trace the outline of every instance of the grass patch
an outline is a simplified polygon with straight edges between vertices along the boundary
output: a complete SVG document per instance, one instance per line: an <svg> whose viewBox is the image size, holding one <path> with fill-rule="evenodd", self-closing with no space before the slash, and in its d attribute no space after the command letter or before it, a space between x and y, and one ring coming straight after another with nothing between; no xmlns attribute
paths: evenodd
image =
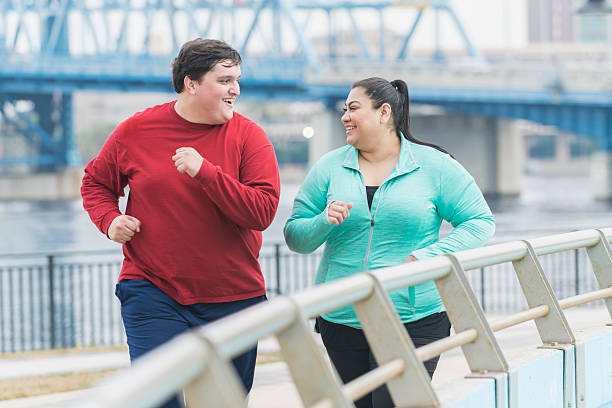
<svg viewBox="0 0 612 408"><path fill-rule="evenodd" d="M84 371L8 379L0 380L0 401L37 396L48 394L80 390L91 387L107 376L112 375L121 369L111 369L98 371ZM71 349L60 349L4 354L0 354L0 359L7 359L49 357L60 354L71 354L128 350L126 346L116 346L114 347L95 347ZM256 364L266 364L284 361L279 351L270 353L261 353L257 355Z"/></svg>
<svg viewBox="0 0 612 408"><path fill-rule="evenodd" d="M54 375L36 376L12 379L0 380L0 400L5 400L37 396L46 394L73 391L84 389L90 387L105 377L114 373L119 370L111 369L113 370L93 371L77 372Z"/></svg>

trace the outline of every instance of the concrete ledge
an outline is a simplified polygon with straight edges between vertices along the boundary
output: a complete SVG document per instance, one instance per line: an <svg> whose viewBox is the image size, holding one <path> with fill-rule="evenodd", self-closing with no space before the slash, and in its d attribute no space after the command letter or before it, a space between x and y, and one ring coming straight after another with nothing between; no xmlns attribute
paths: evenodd
<svg viewBox="0 0 612 408"><path fill-rule="evenodd" d="M439 399L441 408L471 408L475 407L484 408L496 408L495 387L495 380L491 378L484 378L480 379L472 378L460 378L433 388Z"/></svg>
<svg viewBox="0 0 612 408"><path fill-rule="evenodd" d="M588 329L576 331L576 386L577 408L587 408L608 406L612 406L612 327L608 326L601 326Z"/></svg>
<svg viewBox="0 0 612 408"><path fill-rule="evenodd" d="M564 359L562 350L546 349L526 349L517 357L509 359L510 369L508 380L509 384L509 408L530 407L564 407Z"/></svg>
<svg viewBox="0 0 612 408"><path fill-rule="evenodd" d="M0 200L46 200L71 199L80 197L80 188L83 175L83 169L79 168L67 168L61 172L53 173L47 173L7 176L0 177Z"/></svg>

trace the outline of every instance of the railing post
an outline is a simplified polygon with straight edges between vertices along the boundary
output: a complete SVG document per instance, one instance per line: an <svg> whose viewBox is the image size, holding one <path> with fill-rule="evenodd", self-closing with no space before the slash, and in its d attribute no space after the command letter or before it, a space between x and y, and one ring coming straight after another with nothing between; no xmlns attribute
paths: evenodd
<svg viewBox="0 0 612 408"><path fill-rule="evenodd" d="M49 283L49 312L50 334L51 348L56 348L56 336L55 319L55 315L54 276L54 255L48 255L47 258L48 263Z"/></svg>
<svg viewBox="0 0 612 408"><path fill-rule="evenodd" d="M526 246L527 250L525 255L522 259L512 262L513 266L529 308L533 308L541 305L545 305L549 307L549 313L545 316L538 318L534 320L541 339L545 345L570 344L574 344L575 340L574 336L550 284L543 271L533 247L529 241L522 241Z"/></svg>
<svg viewBox="0 0 612 408"><path fill-rule="evenodd" d="M230 361L225 361L219 356L211 342L205 337L200 335L196 329L192 332L202 341L205 348L206 366L203 373L183 388L187 407L193 408L223 408L234 407L238 408L246 406L246 395L244 387L240 381L236 372Z"/></svg>
<svg viewBox="0 0 612 408"><path fill-rule="evenodd" d="M322 351L315 342L310 328L306 323L306 319L302 314L296 301L292 298L286 297L287 307L294 307L294 317L292 323L286 328L276 334L280 346L280 350L287 364L292 377L305 407L309 407L324 400L328 400L334 408L353 408L354 404L343 393L341 387L342 383L336 371L326 363Z"/></svg>
<svg viewBox="0 0 612 408"><path fill-rule="evenodd" d="M438 407L440 403L431 385L431 380L423 364L418 357L413 343L393 306L389 297L376 276L370 273L369 275L373 282L373 290L369 297L353 305L373 354L379 367L396 359L404 360L405 368L402 374L388 381L387 386L395 406L402 407Z"/></svg>
<svg viewBox="0 0 612 408"><path fill-rule="evenodd" d="M451 261L451 270L448 275L435 281L436 285L446 309L449 318L454 328L457 333L470 329L475 329L478 333L477 339L473 342L462 346L463 352L472 373L507 372L508 364L487 321L483 311L474 294L461 264L453 254L443 255Z"/></svg>
<svg viewBox="0 0 612 408"><path fill-rule="evenodd" d="M600 237L599 241L596 245L586 248L596 278L601 289L612 287L612 250L606 236L603 231L597 230ZM605 302L609 313L612 318L612 298L606 298Z"/></svg>
<svg viewBox="0 0 612 408"><path fill-rule="evenodd" d="M507 406L509 389L508 388L508 373L509 367L495 336L471 287L460 262L454 254L446 254L445 257L450 260L451 269L448 275L435 281L436 285L446 309L449 318L456 333L470 329L474 329L479 333L477 338L474 342L461 346L471 372L465 378L490 378L494 380L495 388L495 408L502 408Z"/></svg>
<svg viewBox="0 0 612 408"><path fill-rule="evenodd" d="M275 262L276 282L277 286L276 291L278 295L282 294L281 289L281 277L280 256L280 244L276 242L275 247Z"/></svg>

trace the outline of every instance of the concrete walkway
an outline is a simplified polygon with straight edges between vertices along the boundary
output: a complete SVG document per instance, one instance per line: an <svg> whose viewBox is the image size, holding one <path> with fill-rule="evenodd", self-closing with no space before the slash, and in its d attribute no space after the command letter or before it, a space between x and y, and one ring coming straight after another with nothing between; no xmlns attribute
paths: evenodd
<svg viewBox="0 0 612 408"><path fill-rule="evenodd" d="M126 352L111 352L81 355L73 354L31 359L0 359L0 387L3 379L49 374L54 373L58 374L77 371L98 370L123 367L130 363ZM254 383L249 402L249 408L273 408L302 407L298 394L285 363L277 362L271 363L257 364ZM496 336L504 353L509 361L521 355L525 349L534 348L541 344L533 321L498 332ZM455 349L443 354L433 379L434 388L444 387L444 384L465 375L470 371L460 349ZM572 329L579 330L599 325L604 325L611 321L606 308L583 308L565 311ZM67 401L81 395L83 391L76 391L0 402L0 408L23 408L42 407ZM278 351L278 345L274 339L268 338L260 342L259 352L263 354ZM494 321L501 316L488 316L490 321Z"/></svg>
<svg viewBox="0 0 612 408"><path fill-rule="evenodd" d="M108 352L81 354L65 354L47 357L0 360L0 380L5 379L54 374L62 374L80 371L94 371L112 369L129 365L129 356L127 351L116 351L112 352Z"/></svg>

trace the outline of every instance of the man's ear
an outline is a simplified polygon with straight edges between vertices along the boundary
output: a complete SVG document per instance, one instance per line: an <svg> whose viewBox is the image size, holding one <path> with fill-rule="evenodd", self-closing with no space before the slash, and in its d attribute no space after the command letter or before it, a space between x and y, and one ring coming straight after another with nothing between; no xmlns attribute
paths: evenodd
<svg viewBox="0 0 612 408"><path fill-rule="evenodd" d="M184 78L184 89L190 94L195 94L195 81L191 80L187 74Z"/></svg>

